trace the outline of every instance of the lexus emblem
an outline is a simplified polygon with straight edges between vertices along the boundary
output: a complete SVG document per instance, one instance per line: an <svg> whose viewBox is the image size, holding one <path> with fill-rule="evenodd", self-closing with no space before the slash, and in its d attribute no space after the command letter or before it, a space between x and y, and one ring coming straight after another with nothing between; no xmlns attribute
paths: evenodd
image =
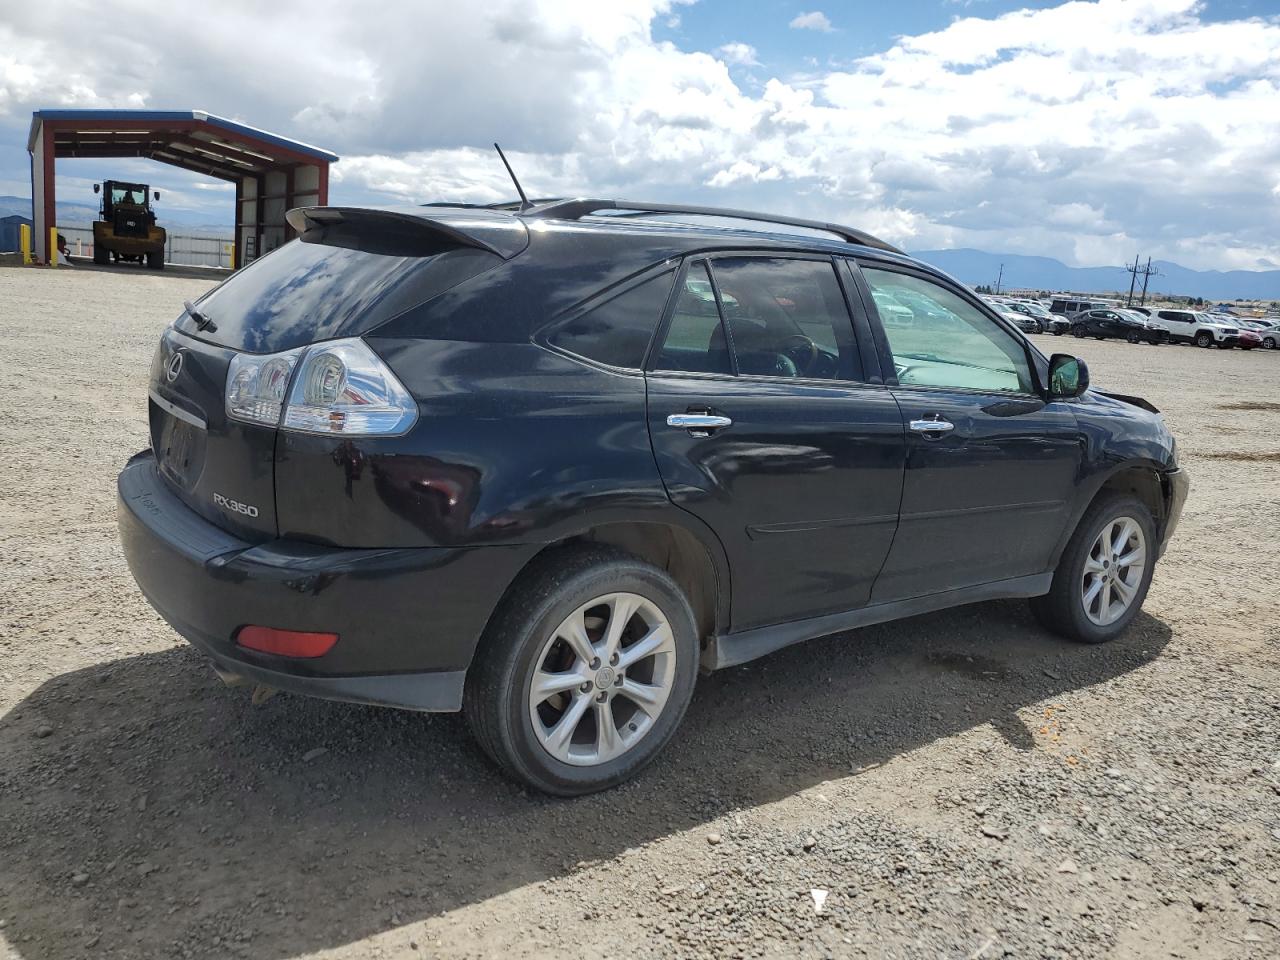
<svg viewBox="0 0 1280 960"><path fill-rule="evenodd" d="M182 352L175 352L171 358L166 368L166 375L167 381L171 383L175 381L183 368L184 356Z"/></svg>

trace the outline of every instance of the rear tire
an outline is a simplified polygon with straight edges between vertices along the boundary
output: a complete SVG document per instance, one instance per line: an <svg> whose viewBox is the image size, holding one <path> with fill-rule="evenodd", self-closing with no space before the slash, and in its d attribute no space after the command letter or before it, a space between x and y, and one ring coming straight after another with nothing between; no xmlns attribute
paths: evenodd
<svg viewBox="0 0 1280 960"><path fill-rule="evenodd" d="M1263 345L1264 349L1276 349L1277 345L1277 340L1273 337L1268 337L1263 339Z"/></svg>
<svg viewBox="0 0 1280 960"><path fill-rule="evenodd" d="M607 789L631 777L649 763L673 735L691 699L699 660L697 627L687 599L667 573L615 548L596 545L555 550L538 559L512 586L487 627L467 676L463 710L479 746L509 775L545 793L572 796ZM612 658L609 651L614 615L623 617ZM640 657L640 647L652 638L655 652ZM535 678L553 693L534 692Z"/></svg>
<svg viewBox="0 0 1280 960"><path fill-rule="evenodd" d="M1148 592L1156 557L1155 525L1147 506L1133 496L1105 493L1088 508L1063 552L1048 594L1031 599L1031 610L1042 625L1065 638L1086 643L1109 642L1125 630L1139 612ZM1107 550L1107 544L1124 540L1118 549Z"/></svg>
<svg viewBox="0 0 1280 960"><path fill-rule="evenodd" d="M1127 335L1127 339L1130 344L1138 344L1141 338L1135 333L1131 333Z"/></svg>
<svg viewBox="0 0 1280 960"><path fill-rule="evenodd" d="M100 244L95 244L93 255L93 262L98 265L104 265L108 264L110 255L108 250Z"/></svg>
<svg viewBox="0 0 1280 960"><path fill-rule="evenodd" d="M154 270L163 270L164 264L163 256L162 252L150 252L146 254L146 264L149 269Z"/></svg>

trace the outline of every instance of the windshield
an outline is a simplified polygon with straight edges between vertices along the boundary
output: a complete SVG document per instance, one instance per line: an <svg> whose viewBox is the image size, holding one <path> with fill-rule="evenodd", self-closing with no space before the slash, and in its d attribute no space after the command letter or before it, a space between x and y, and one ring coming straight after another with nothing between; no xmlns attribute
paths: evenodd
<svg viewBox="0 0 1280 960"><path fill-rule="evenodd" d="M115 184L111 189L111 200L113 204L125 203L142 206L146 204L146 185L122 184Z"/></svg>

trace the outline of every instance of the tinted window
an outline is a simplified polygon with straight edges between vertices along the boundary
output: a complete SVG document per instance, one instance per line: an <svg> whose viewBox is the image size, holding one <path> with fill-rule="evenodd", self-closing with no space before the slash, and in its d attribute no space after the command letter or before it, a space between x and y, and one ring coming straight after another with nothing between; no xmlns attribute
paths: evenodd
<svg viewBox="0 0 1280 960"><path fill-rule="evenodd" d="M653 366L656 370L718 373L732 373L732 365L722 328L711 281L705 264L700 261L690 266L675 306L662 348Z"/></svg>
<svg viewBox="0 0 1280 960"><path fill-rule="evenodd" d="M362 334L405 311L503 261L497 255L471 248L455 249L429 256L394 256L294 240L241 269L200 300L200 310L216 322L216 330L197 331L193 320L183 315L176 328L227 347L261 353L284 350L323 339Z"/></svg>
<svg viewBox="0 0 1280 960"><path fill-rule="evenodd" d="M776 258L723 258L711 262L740 374L768 376L852 380L860 376L850 317L831 261Z"/></svg>
<svg viewBox="0 0 1280 960"><path fill-rule="evenodd" d="M548 336L549 342L565 350L596 361L620 367L640 368L653 331L661 318L671 287L673 272L667 272L640 284L582 314L558 324Z"/></svg>
<svg viewBox="0 0 1280 960"><path fill-rule="evenodd" d="M1026 354L1019 341L961 297L938 284L917 277L864 267L862 271L874 295L886 293L912 309L913 321L910 325L884 323L899 382L905 385L941 386L996 391L1031 392L1032 380Z"/></svg>

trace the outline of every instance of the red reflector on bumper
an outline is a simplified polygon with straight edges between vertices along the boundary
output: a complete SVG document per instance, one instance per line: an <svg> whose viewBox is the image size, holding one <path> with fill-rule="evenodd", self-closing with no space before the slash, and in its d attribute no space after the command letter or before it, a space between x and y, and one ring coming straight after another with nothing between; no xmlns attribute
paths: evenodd
<svg viewBox="0 0 1280 960"><path fill-rule="evenodd" d="M236 644L247 649L294 658L313 658L323 656L335 645L339 638L338 634L294 631L252 625L243 627L236 634Z"/></svg>

